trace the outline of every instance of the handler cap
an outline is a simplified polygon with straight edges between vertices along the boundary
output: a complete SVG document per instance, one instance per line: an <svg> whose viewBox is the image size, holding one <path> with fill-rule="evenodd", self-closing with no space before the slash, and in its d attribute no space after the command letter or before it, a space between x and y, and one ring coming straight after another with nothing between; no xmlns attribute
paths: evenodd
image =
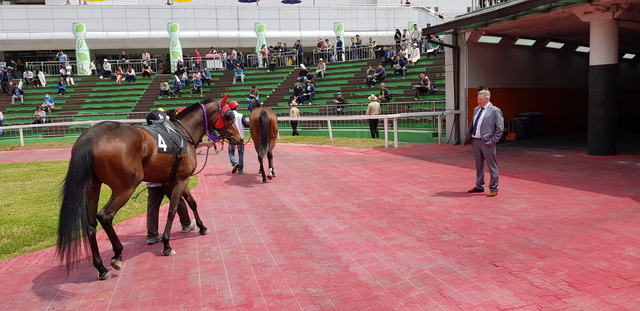
<svg viewBox="0 0 640 311"><path fill-rule="evenodd" d="M229 105L230 109L234 109L238 107L238 102L236 101L230 101L228 105Z"/></svg>

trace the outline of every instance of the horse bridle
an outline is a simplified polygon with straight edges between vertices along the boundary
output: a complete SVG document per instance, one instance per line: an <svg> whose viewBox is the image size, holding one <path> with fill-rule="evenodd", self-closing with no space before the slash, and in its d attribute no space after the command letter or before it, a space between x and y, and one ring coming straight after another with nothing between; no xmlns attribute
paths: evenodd
<svg viewBox="0 0 640 311"><path fill-rule="evenodd" d="M219 101L218 104L218 119L222 118L224 126L217 129L214 124L214 130L220 132L220 130L225 129L228 135L224 136L217 136L210 130L208 122L208 118L206 113L206 109L204 104L200 104L202 109L204 118L205 126L205 130L206 130L205 134L208 138L209 141L217 142L224 139L228 139L233 137L229 128L233 123L225 120L222 112L222 108ZM190 132L186 127L180 120L176 120L179 125L183 128L187 135L191 144L197 147L197 145Z"/></svg>

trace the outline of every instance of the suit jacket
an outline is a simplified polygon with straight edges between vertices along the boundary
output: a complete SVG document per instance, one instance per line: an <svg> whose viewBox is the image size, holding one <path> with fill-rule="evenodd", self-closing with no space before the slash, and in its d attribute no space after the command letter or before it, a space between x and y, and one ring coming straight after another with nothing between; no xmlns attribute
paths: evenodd
<svg viewBox="0 0 640 311"><path fill-rule="evenodd" d="M488 146L495 145L500 139L504 130L504 120L503 115L500 109L493 105L488 105L482 119L482 123L479 130L483 142ZM466 145L470 144L473 138L471 132L473 123L473 119L472 122L469 126L464 143ZM473 116L475 116L480 108L479 106L475 106Z"/></svg>

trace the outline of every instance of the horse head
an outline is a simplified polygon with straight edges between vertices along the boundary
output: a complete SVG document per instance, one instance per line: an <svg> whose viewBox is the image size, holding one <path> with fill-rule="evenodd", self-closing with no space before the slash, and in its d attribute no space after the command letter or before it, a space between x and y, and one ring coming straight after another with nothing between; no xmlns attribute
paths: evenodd
<svg viewBox="0 0 640 311"><path fill-rule="evenodd" d="M226 103L227 96L221 101L216 101L212 99L205 99L199 104L206 109L203 110L208 112L207 113L208 120L204 123L210 125L206 130L207 136L211 137L210 134L212 129L220 133L222 139L226 139L233 146L244 142L235 124L235 114Z"/></svg>

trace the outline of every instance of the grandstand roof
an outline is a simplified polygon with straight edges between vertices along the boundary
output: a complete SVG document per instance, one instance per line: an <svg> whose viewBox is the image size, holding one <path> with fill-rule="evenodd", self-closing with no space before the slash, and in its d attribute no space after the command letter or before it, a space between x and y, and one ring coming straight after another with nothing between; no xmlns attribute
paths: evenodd
<svg viewBox="0 0 640 311"><path fill-rule="evenodd" d="M607 10L616 4L617 8L615 19L619 21L620 33L620 50L640 52L640 41L636 40L640 33L640 0L589 1L585 0L515 0L501 3L460 16L452 21L431 27L427 32L437 34L476 30L488 35L518 38L559 40L565 42L571 42L589 46L589 23L581 21L576 12L582 12L598 10Z"/></svg>

